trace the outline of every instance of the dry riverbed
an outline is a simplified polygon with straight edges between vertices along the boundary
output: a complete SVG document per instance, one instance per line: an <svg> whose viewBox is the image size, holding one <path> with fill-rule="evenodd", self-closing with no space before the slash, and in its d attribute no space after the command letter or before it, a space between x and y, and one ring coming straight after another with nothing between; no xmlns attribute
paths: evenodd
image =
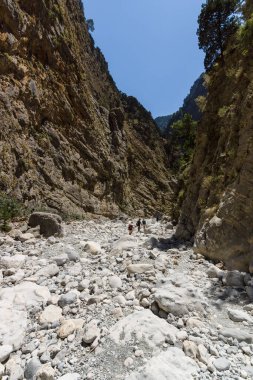
<svg viewBox="0 0 253 380"><path fill-rule="evenodd" d="M119 220L113 221L101 220L74 222L64 226L64 238L50 237L46 239L33 233L12 232L10 236L0 235L0 377L4 380L76 380L80 379L109 380L129 380L248 379L253 379L253 284L251 275L236 272L229 272L199 256L194 255L190 245L177 243L172 239L173 229L170 223L158 223L149 219L147 233L134 232L133 236L127 235L127 224Z"/></svg>

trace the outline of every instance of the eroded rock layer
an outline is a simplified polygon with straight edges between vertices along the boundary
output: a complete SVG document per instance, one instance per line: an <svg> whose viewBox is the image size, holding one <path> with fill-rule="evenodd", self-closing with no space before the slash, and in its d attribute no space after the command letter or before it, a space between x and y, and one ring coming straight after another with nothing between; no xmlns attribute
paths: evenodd
<svg viewBox="0 0 253 380"><path fill-rule="evenodd" d="M167 164L162 142L150 114L133 98L126 97L118 91L108 71L107 64L99 49L94 47L94 43L88 31L83 14L81 0L43 0L39 1L15 0L0 0L0 190L10 192L32 206L46 206L70 214L79 214L83 211L108 215L115 215L121 210L129 212L134 209L149 210L161 209L169 211L171 194Z"/></svg>

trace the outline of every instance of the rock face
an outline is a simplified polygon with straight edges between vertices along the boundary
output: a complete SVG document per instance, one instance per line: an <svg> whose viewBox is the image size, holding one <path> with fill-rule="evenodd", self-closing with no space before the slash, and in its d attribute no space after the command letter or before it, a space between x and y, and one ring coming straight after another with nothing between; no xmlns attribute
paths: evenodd
<svg viewBox="0 0 253 380"><path fill-rule="evenodd" d="M89 34L83 14L81 1L77 0L64 1L56 0L32 2L15 0L9 1L3 0L0 4L0 111L1 118L0 155L0 190L11 192L32 207L42 206L69 214L81 214L85 212L98 213L110 216L116 215L121 210L129 212L134 209L161 210L169 211L171 194L165 150L157 129L151 116L135 99L121 94L116 87L109 73L106 61Z"/></svg>
<svg viewBox="0 0 253 380"><path fill-rule="evenodd" d="M252 108L253 68L251 64L253 57L250 47L246 55L242 57L241 51L248 48L247 41L242 40L235 46L231 45L226 52L225 59L225 64L216 66L207 77L208 91L205 110L198 131L195 154L189 177L189 185L183 206L179 226L176 233L178 237L189 239L195 236L196 251L212 259L223 260L229 269L236 269L249 272L249 267L252 260L252 236L253 210L253 195L252 191L253 179L252 167L253 159L252 143L253 139L252 120L253 115ZM252 3L248 1L248 18L252 13Z"/></svg>

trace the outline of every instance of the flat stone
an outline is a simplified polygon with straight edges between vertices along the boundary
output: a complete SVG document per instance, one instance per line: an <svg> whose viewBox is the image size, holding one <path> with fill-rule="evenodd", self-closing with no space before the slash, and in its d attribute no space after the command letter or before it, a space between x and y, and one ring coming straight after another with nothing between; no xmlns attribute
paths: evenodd
<svg viewBox="0 0 253 380"><path fill-rule="evenodd" d="M182 276L176 274L171 276L170 276L162 286L158 288L154 295L154 301L158 304L159 308L168 313L181 317L187 315L191 311L198 311L201 315L204 311L204 307L202 303L203 297L200 289L193 286L190 278L186 275Z"/></svg>
<svg viewBox="0 0 253 380"><path fill-rule="evenodd" d="M0 363L4 362L9 356L13 350L13 347L10 345L4 345L0 346Z"/></svg>
<svg viewBox="0 0 253 380"><path fill-rule="evenodd" d="M134 340L134 339L144 343L153 350L157 350L157 348L162 346L166 341L172 342L172 343L176 341L176 336L178 332L177 328L171 325L164 320L156 316L148 309L143 309L145 310L138 311L131 314L117 322L110 330L109 338L119 345L126 345Z"/></svg>
<svg viewBox="0 0 253 380"><path fill-rule="evenodd" d="M35 306L41 303L46 303L51 299L51 295L47 287L41 286L29 281L25 281L11 288L4 288L0 289L0 301L6 301L6 303L20 306L22 305L26 308L31 306Z"/></svg>
<svg viewBox="0 0 253 380"><path fill-rule="evenodd" d="M120 251L129 250L133 248L137 247L137 241L135 237L131 236L123 236L113 244L113 250Z"/></svg>
<svg viewBox="0 0 253 380"><path fill-rule="evenodd" d="M77 373L67 373L69 374L65 374L64 376L58 378L58 380L80 380L81 378L81 376Z"/></svg>
<svg viewBox="0 0 253 380"><path fill-rule="evenodd" d="M220 334L224 336L224 337L236 339L239 342L245 342L250 344L253 343L253 335L241 329L229 328L225 328L221 330L220 329Z"/></svg>
<svg viewBox="0 0 253 380"><path fill-rule="evenodd" d="M245 321L249 322L253 320L252 319L245 311L233 309L229 309L228 311L228 315L231 320L235 322L241 322Z"/></svg>
<svg viewBox="0 0 253 380"><path fill-rule="evenodd" d="M51 323L58 321L62 316L62 310L61 308L54 305L48 305L41 314L39 318L39 320L40 324L44 324Z"/></svg>
<svg viewBox="0 0 253 380"><path fill-rule="evenodd" d="M228 370L230 368L231 364L226 358L220 357L222 358L218 358L213 361L213 364L216 369L221 372L224 371Z"/></svg>
<svg viewBox="0 0 253 380"><path fill-rule="evenodd" d="M25 242L31 239L34 239L34 235L31 233L24 233L18 236L18 240L22 241L20 242Z"/></svg>
<svg viewBox="0 0 253 380"><path fill-rule="evenodd" d="M192 376L197 373L198 366L193 360L185 355L182 350L174 347L171 347L157 356L151 358L145 366L127 376L126 376L125 380L141 380L145 379L150 380L181 380L192 379Z"/></svg>
<svg viewBox="0 0 253 380"><path fill-rule="evenodd" d="M14 268L18 269L23 267L27 259L27 256L18 254L17 255L11 256L2 256L0 259L0 267L7 269Z"/></svg>
<svg viewBox="0 0 253 380"><path fill-rule="evenodd" d="M45 267L40 269L36 274L36 276L41 277L51 277L55 276L59 273L59 269L57 265L55 264L50 264Z"/></svg>
<svg viewBox="0 0 253 380"><path fill-rule="evenodd" d="M151 264L131 264L127 266L127 270L129 274L140 274L148 272L153 272L154 270L154 266Z"/></svg>

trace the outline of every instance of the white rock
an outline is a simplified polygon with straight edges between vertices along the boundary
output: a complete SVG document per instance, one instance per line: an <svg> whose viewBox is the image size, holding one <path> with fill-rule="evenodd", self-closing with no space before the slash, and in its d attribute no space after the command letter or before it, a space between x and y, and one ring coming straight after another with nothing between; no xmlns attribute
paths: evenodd
<svg viewBox="0 0 253 380"><path fill-rule="evenodd" d="M40 325L41 324L48 323L52 323L58 321L59 321L62 316L62 309L59 307L52 305L48 305L41 314L39 318Z"/></svg>
<svg viewBox="0 0 253 380"><path fill-rule="evenodd" d="M55 264L50 264L45 267L40 269L36 274L36 276L41 277L52 277L58 274L59 273L59 269L57 265Z"/></svg>
<svg viewBox="0 0 253 380"><path fill-rule="evenodd" d="M202 304L203 296L200 289L193 284L192 280L189 276L176 274L172 274L164 284L159 288L157 290L154 295L154 299L162 310L168 313L170 313L176 316L182 316L186 315L191 311L197 311L200 313L204 313L204 308Z"/></svg>
<svg viewBox="0 0 253 380"><path fill-rule="evenodd" d="M82 339L84 343L89 344L93 343L94 342L96 338L100 336L100 330L98 326L97 327L97 322L96 320L92 320L85 326L84 331L83 337Z"/></svg>
<svg viewBox="0 0 253 380"><path fill-rule="evenodd" d="M109 277L108 281L111 288L120 288L122 287L122 283L121 279L117 276L111 276L113 277Z"/></svg>
<svg viewBox="0 0 253 380"><path fill-rule="evenodd" d="M220 357L222 358L218 358L213 361L213 364L217 370L221 372L221 371L225 371L229 369L231 365L231 364L226 358Z"/></svg>
<svg viewBox="0 0 253 380"><path fill-rule="evenodd" d="M83 250L84 251L91 254L97 254L101 253L101 247L99 243L92 241L88 241L86 242L80 242L80 244Z"/></svg>
<svg viewBox="0 0 253 380"><path fill-rule="evenodd" d="M229 328L223 328L220 332L220 334L224 336L224 337L231 338L238 340L240 342L253 343L253 334L249 334L248 332L241 329Z"/></svg>
<svg viewBox="0 0 253 380"><path fill-rule="evenodd" d="M27 256L18 254L17 255L11 256L4 256L0 258L0 266L7 269L14 268L22 268L24 265L27 259Z"/></svg>
<svg viewBox="0 0 253 380"><path fill-rule="evenodd" d="M134 361L131 357L128 357L124 362L124 366L127 367L131 367L133 365Z"/></svg>
<svg viewBox="0 0 253 380"><path fill-rule="evenodd" d="M178 332L177 335L177 339L181 341L187 340L188 339L188 335L186 331L182 330Z"/></svg>
<svg viewBox="0 0 253 380"><path fill-rule="evenodd" d="M20 234L18 237L18 238L21 242L25 242L31 239L34 239L34 235L31 233L22 233L24 234Z"/></svg>
<svg viewBox="0 0 253 380"><path fill-rule="evenodd" d="M154 350L157 350L157 348L162 346L167 340L174 342L176 341L176 336L179 330L173 326L169 324L164 320L154 315L149 309L139 311L135 312L122 319L113 326L110 330L109 337L117 344L122 345L126 345L134 339L135 339L144 343Z"/></svg>
<svg viewBox="0 0 253 380"><path fill-rule="evenodd" d="M129 274L140 274L148 272L153 272L154 270L154 266L151 264L131 264L127 266L127 270Z"/></svg>
<svg viewBox="0 0 253 380"><path fill-rule="evenodd" d="M73 322L71 321L63 321L61 326L60 327L57 332L57 335L62 339L64 339L70 335L75 331L75 326Z"/></svg>
<svg viewBox="0 0 253 380"><path fill-rule="evenodd" d="M223 271L218 268L214 265L213 265L206 271L208 272L206 272L209 278L217 278L221 279L223 277L224 273Z"/></svg>
<svg viewBox="0 0 253 380"><path fill-rule="evenodd" d="M12 305L6 305L0 302L0 340L3 345L9 345L13 346L13 349L16 350L20 349L21 346L25 337L26 330L28 322L27 319L27 312L22 310L15 310Z"/></svg>
<svg viewBox="0 0 253 380"><path fill-rule="evenodd" d="M115 297L114 298L114 302L119 304L119 305L124 307L126 304L126 300L124 296L120 295L119 295Z"/></svg>
<svg viewBox="0 0 253 380"><path fill-rule="evenodd" d="M31 306L35 306L41 303L45 303L49 301L51 297L50 293L47 287L40 286L32 282L25 281L11 288L4 288L0 289L0 301L6 301L6 303L16 305L22 306L22 305L26 308Z"/></svg>
<svg viewBox="0 0 253 380"><path fill-rule="evenodd" d="M69 259L68 255L67 254L64 254L54 257L54 261L56 262L57 266L63 266Z"/></svg>
<svg viewBox="0 0 253 380"><path fill-rule="evenodd" d="M188 318L186 322L186 326L189 328L196 328L194 327L201 328L205 326L205 325L202 321L196 318L192 317L190 318Z"/></svg>
<svg viewBox="0 0 253 380"><path fill-rule="evenodd" d="M137 247L137 241L135 237L131 236L123 236L113 244L113 250L121 251L128 250L132 249L133 248Z"/></svg>
<svg viewBox="0 0 253 380"><path fill-rule="evenodd" d="M137 372L137 370L128 376L126 376L125 380L141 380L145 379L150 380L189 380L193 378L192 376L196 373L198 368L195 362L191 359L185 356L182 350L172 347L174 348L168 348L167 352L162 352L161 354L150 359L148 363Z"/></svg>
<svg viewBox="0 0 253 380"><path fill-rule="evenodd" d="M133 290L129 292L126 294L126 300L134 300L135 298L135 291Z"/></svg>
<svg viewBox="0 0 253 380"><path fill-rule="evenodd" d="M4 345L0 346L0 363L4 362L9 356L13 350L13 347L10 345Z"/></svg>
<svg viewBox="0 0 253 380"><path fill-rule="evenodd" d="M191 341L185 340L183 343L183 350L185 354L186 355L191 358L196 360L198 352L198 348L196 344L195 343Z"/></svg>
<svg viewBox="0 0 253 380"><path fill-rule="evenodd" d="M146 308L150 307L150 303L148 299L147 298L143 298L142 300L141 298L140 305L143 306L145 308Z"/></svg>
<svg viewBox="0 0 253 380"><path fill-rule="evenodd" d="M241 310L233 309L228 309L228 315L231 320L235 322L241 322L245 321L249 322L253 320L252 319L247 313L247 312Z"/></svg>
<svg viewBox="0 0 253 380"><path fill-rule="evenodd" d="M209 364L209 360L210 356L207 349L206 348L203 344L199 344L198 347L198 351L197 356L199 360L203 363L207 365Z"/></svg>
<svg viewBox="0 0 253 380"><path fill-rule="evenodd" d="M65 374L64 376L58 378L58 380L80 380L81 378L81 376L77 373L67 373L69 374Z"/></svg>
<svg viewBox="0 0 253 380"><path fill-rule="evenodd" d="M0 362L0 379L2 377L5 371L5 369L4 364L3 366Z"/></svg>
<svg viewBox="0 0 253 380"><path fill-rule="evenodd" d="M55 371L51 366L51 365L47 363L41 366L36 373L36 380L54 380L55 378Z"/></svg>

